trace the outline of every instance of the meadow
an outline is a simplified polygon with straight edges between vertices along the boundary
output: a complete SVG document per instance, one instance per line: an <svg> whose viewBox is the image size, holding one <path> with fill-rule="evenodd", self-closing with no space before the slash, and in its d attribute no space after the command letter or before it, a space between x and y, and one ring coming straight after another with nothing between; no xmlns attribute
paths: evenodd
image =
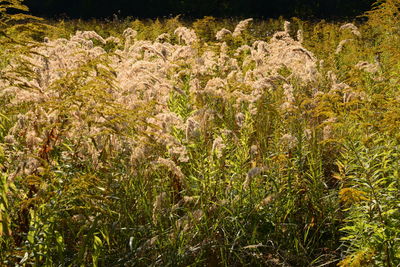
<svg viewBox="0 0 400 267"><path fill-rule="evenodd" d="M0 265L13 266L400 266L400 82L400 0L378 1L374 8L357 21L348 22L306 21L298 19L221 19L210 17L188 22L177 18L151 20L117 19L106 21L47 21L25 14L27 8L18 0L11 0L0 4ZM22 12L7 12L11 8Z"/></svg>

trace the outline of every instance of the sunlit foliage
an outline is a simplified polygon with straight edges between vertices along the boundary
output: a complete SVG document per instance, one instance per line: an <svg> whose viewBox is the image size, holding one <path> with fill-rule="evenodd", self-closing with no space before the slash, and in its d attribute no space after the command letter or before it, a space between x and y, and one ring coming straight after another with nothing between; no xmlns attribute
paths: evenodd
<svg viewBox="0 0 400 267"><path fill-rule="evenodd" d="M400 41L392 34L400 24L396 9L399 1L378 2L377 7L366 14L368 21L363 24L312 23L298 19L261 21L249 19L236 22L208 17L191 23L177 18L161 21L75 22L44 23L28 15L8 15L7 6L24 12L28 9L17 1L1 1L1 44L4 48L0 58L0 262L5 265L64 266L184 266L188 265L203 266L300 266L337 264L341 266L396 266L400 263L399 168L399 132L398 62L393 57L400 54Z"/></svg>

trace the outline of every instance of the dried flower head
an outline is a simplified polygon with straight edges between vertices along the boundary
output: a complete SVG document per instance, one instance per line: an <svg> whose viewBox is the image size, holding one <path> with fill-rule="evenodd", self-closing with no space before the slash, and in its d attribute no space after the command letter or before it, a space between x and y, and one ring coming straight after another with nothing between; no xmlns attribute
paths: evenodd
<svg viewBox="0 0 400 267"><path fill-rule="evenodd" d="M200 135L200 125L196 120L192 118L188 118L188 119L186 122L186 129L185 133L186 135L186 139L187 141L193 138L195 139L199 137Z"/></svg>
<svg viewBox="0 0 400 267"><path fill-rule="evenodd" d="M158 195L157 195L155 200L153 204L152 217L154 225L155 224L157 224L160 214L162 214L162 209L164 208L166 199L167 199L167 194L164 192L163 192Z"/></svg>
<svg viewBox="0 0 400 267"><path fill-rule="evenodd" d="M236 124L240 127L242 127L245 121L245 115L242 113L240 112L236 114L235 117Z"/></svg>
<svg viewBox="0 0 400 267"><path fill-rule="evenodd" d="M253 19L252 18L248 18L248 19L243 20L239 22L235 28L234 32L232 34L233 37L237 37L240 36L243 31L246 30L249 24Z"/></svg>
<svg viewBox="0 0 400 267"><path fill-rule="evenodd" d="M263 168L257 167L252 167L248 172L246 176L246 178L243 184L243 189L245 190L249 189L254 177L260 174L263 170Z"/></svg>
<svg viewBox="0 0 400 267"><path fill-rule="evenodd" d="M293 136L290 134L286 134L281 137L280 141L284 147L289 150L294 148L297 144L298 142L297 138Z"/></svg>
<svg viewBox="0 0 400 267"><path fill-rule="evenodd" d="M232 32L224 28L220 30L216 33L216 36L215 36L218 41L220 41L224 39L226 37L224 36L231 35L232 35Z"/></svg>
<svg viewBox="0 0 400 267"><path fill-rule="evenodd" d="M362 36L361 35L361 34L357 26L356 26L352 23L348 23L343 25L340 27L340 30L350 30L350 32L358 37Z"/></svg>
<svg viewBox="0 0 400 267"><path fill-rule="evenodd" d="M136 37L138 33L137 31L132 29L133 28L128 28L124 30L123 35L126 38L131 37L129 38L134 38Z"/></svg>
<svg viewBox="0 0 400 267"><path fill-rule="evenodd" d="M338 122L336 117L332 117L328 119L327 119L324 121L323 121L322 125L324 125L323 130L323 140L329 140L333 138L334 123Z"/></svg>
<svg viewBox="0 0 400 267"><path fill-rule="evenodd" d="M179 180L183 182L185 176L181 170L181 168L175 164L176 163L171 160L160 157L157 159L157 163L168 168L171 173L176 176Z"/></svg>
<svg viewBox="0 0 400 267"><path fill-rule="evenodd" d="M303 32L300 28L297 32L297 40L299 43L303 43L304 39Z"/></svg>
<svg viewBox="0 0 400 267"><path fill-rule="evenodd" d="M252 145L250 148L250 154L253 158L257 156L259 154L259 150L257 145Z"/></svg>
<svg viewBox="0 0 400 267"><path fill-rule="evenodd" d="M223 152L226 147L222 138L220 137L218 137L214 139L212 147L212 152L215 154L217 158L221 158L223 154Z"/></svg>
<svg viewBox="0 0 400 267"><path fill-rule="evenodd" d="M168 41L171 37L170 34L166 33L164 33L160 34L156 39L156 42L164 42Z"/></svg>
<svg viewBox="0 0 400 267"><path fill-rule="evenodd" d="M345 45L346 44L350 42L351 41L353 41L353 39L345 39L341 41L340 42L337 47L335 53L336 54L337 54L341 53Z"/></svg>
<svg viewBox="0 0 400 267"><path fill-rule="evenodd" d="M284 32L289 35L290 33L290 24L292 24L288 21L285 21L284 24Z"/></svg>
<svg viewBox="0 0 400 267"><path fill-rule="evenodd" d="M376 73L380 70L380 66L381 67L379 62L371 63L370 63L366 61L360 61L354 66L358 69L372 74L375 73Z"/></svg>
<svg viewBox="0 0 400 267"><path fill-rule="evenodd" d="M262 200L257 206L257 208L261 210L268 205L274 200L275 196L276 195L271 194L273 195L269 195Z"/></svg>
<svg viewBox="0 0 400 267"><path fill-rule="evenodd" d="M4 142L9 144L13 144L17 142L16 141L13 135L8 135L4 137Z"/></svg>
<svg viewBox="0 0 400 267"><path fill-rule="evenodd" d="M286 22L284 27L285 31L278 32L274 34L266 46L267 53L262 51L265 49L259 49L255 54L259 59L262 64L257 64L259 67L259 72L264 73L268 73L278 74L280 69L284 67L291 71L291 77L296 77L305 83L317 80L320 75L317 69L317 60L313 54L313 53L304 48L300 42L291 38L288 32L290 23Z"/></svg>
<svg viewBox="0 0 400 267"><path fill-rule="evenodd" d="M186 28L187 27L179 27L174 31L174 35L175 34L188 45L191 45L199 41L196 34L194 30Z"/></svg>

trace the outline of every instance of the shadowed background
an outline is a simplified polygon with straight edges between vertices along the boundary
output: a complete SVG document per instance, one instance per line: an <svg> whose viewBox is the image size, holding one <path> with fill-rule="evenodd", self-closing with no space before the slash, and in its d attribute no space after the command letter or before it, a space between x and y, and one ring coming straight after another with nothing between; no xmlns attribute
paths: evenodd
<svg viewBox="0 0 400 267"><path fill-rule="evenodd" d="M188 17L196 18L208 15L220 17L234 16L247 17L276 17L280 16L289 17L297 17L310 19L315 18L338 19L342 19L354 17L361 14L365 11L370 9L374 0L358 0L354 1L344 0L237 0L233 1L225 0L148 0L144 1L132 0L116 0L112 1L102 0L28 0L24 2L30 7L33 14L45 17L54 18L60 16L71 18L105 18L110 17L114 14L124 17L129 16L141 18L167 17L182 14Z"/></svg>

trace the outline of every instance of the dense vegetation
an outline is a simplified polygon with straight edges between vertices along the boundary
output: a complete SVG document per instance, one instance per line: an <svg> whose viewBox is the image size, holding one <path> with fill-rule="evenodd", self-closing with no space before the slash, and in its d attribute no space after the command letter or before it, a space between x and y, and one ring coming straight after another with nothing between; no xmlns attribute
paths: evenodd
<svg viewBox="0 0 400 267"><path fill-rule="evenodd" d="M64 21L47 23L31 16L6 12L10 8L23 11L27 9L17 0L0 4L0 263L6 266L226 266L325 266L398 266L400 262L400 135L399 60L400 52L398 0L380 1L374 10L366 13L367 21L361 25L303 21L298 19L261 21L248 19L243 21L221 20L209 17L192 22L175 19L148 21Z"/></svg>

